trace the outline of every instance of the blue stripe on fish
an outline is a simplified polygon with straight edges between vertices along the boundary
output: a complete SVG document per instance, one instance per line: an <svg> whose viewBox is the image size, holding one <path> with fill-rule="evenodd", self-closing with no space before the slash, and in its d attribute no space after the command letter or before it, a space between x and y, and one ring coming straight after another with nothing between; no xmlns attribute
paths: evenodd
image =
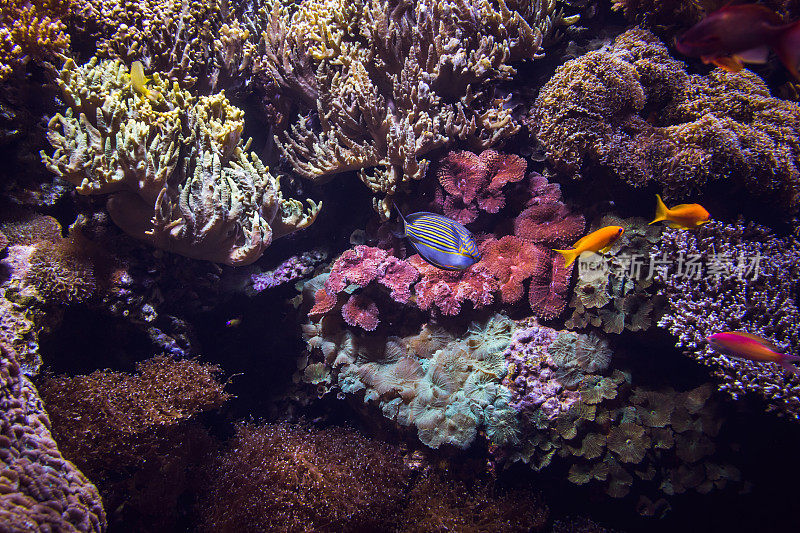
<svg viewBox="0 0 800 533"><path fill-rule="evenodd" d="M450 270L464 270L481 259L472 235L463 225L456 221L435 213L419 212L404 217L399 213L404 223L404 233L409 239L423 259L427 262L439 268Z"/></svg>

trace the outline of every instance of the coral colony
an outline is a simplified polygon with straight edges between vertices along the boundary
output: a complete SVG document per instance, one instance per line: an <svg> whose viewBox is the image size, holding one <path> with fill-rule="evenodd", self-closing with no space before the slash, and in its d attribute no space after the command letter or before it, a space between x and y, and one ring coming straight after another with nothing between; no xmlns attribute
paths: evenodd
<svg viewBox="0 0 800 533"><path fill-rule="evenodd" d="M5 0L0 3L0 357L0 531L585 532L662 530L793 531L800 527L791 507L800 441L800 221L800 81L800 2L771 0L728 7L713 1L677 2L566 0L141 0Z"/></svg>

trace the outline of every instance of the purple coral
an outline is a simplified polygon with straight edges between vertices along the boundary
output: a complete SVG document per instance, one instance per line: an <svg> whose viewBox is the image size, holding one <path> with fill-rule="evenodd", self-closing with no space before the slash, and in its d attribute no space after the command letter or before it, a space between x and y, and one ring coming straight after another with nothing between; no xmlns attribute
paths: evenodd
<svg viewBox="0 0 800 533"><path fill-rule="evenodd" d="M252 274L250 280L254 291L258 292L281 285L305 276L311 273L315 267L327 257L326 253L319 251L309 251L289 258L273 269L266 271Z"/></svg>
<svg viewBox="0 0 800 533"><path fill-rule="evenodd" d="M580 392L566 389L558 379L556 371L558 367L547 351L547 347L554 342L558 335L558 330L534 325L528 328L518 330L514 333L511 343L504 354L509 370L503 384L511 391L513 400L509 402L519 413L531 415L537 409L549 420L555 419L558 415L567 411L580 399Z"/></svg>
<svg viewBox="0 0 800 533"><path fill-rule="evenodd" d="M800 246L797 236L777 237L765 227L755 224L711 222L694 232L666 229L656 255L678 258L687 262L693 258L701 258L705 276L671 272L660 275L670 302L669 309L659 323L678 338L677 346L690 356L712 369L720 383L719 388L735 396L749 392L762 396L768 403L768 408L798 419L800 415L800 377L789 373L777 364L735 360L712 350L705 339L713 333L736 330L760 335L771 340L790 353L797 353L800 348L800 314L797 299L800 275Z"/></svg>
<svg viewBox="0 0 800 533"><path fill-rule="evenodd" d="M101 499L96 487L71 463L62 457L50 432L50 422L35 387L22 373L14 352L8 347L0 345L0 522L4 531L103 531L107 525Z"/></svg>

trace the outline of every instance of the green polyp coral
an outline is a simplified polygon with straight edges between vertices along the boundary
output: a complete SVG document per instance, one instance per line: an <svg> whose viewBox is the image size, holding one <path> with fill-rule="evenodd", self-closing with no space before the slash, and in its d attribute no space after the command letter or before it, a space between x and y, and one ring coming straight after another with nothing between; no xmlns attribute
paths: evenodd
<svg viewBox="0 0 800 533"><path fill-rule="evenodd" d="M578 16L565 17L555 1L421 0L412 4L395 0L306 0L299 3L265 2L261 9L247 17L250 34L262 36L249 53L256 60L253 69L262 86L281 95L276 101L279 128L276 135L277 145L299 175L319 183L343 172L358 171L360 180L375 194L374 206L380 215L388 218L391 198L403 184L424 178L429 163L425 154L459 140L481 150L517 132L520 126L512 114L508 99L494 93L496 83L510 80L516 71L512 64L541 56L543 43L553 39L557 29L577 23Z"/></svg>
<svg viewBox="0 0 800 533"><path fill-rule="evenodd" d="M321 206L309 200L310 207L307 211L299 201L282 197L279 181L241 139L244 122L244 112L230 104L224 93L196 97L155 73L143 92L132 85L128 68L119 61L100 61L94 59L80 67L68 59L60 73L58 82L68 109L50 120L48 138L55 150L52 155L41 154L49 169L76 186L79 193L89 195L108 194L107 208L114 222L127 233L159 248L189 257L233 265L245 265L257 260L274 239L309 226L314 220Z"/></svg>
<svg viewBox="0 0 800 533"><path fill-rule="evenodd" d="M404 426L414 427L421 442L434 449L446 444L465 449L474 441L480 427L485 427L486 435L495 444L517 443L519 433L516 411L509 405L510 393L501 383L506 374L504 351L510 341L514 323L505 316L496 315L485 321L473 323L465 333L445 335L425 326L418 333L404 337L361 336L346 328L338 316L328 315L303 326L303 333L310 353L309 364L301 370L304 381L314 384L333 376L332 381L343 394L362 395L364 402L376 402L384 415Z"/></svg>
<svg viewBox="0 0 800 533"><path fill-rule="evenodd" d="M611 497L623 497L631 492L673 495L692 489L702 493L742 480L739 471L732 465L722 465L715 459L716 445L714 441L724 420L712 395L713 388L708 384L683 392L671 388L657 389L632 385L630 375L615 370L609 374L587 373L577 387L581 397L570 409L552 418L541 415L541 411L526 414L527 427L523 427L523 444L517 448L512 458L526 462L535 470L542 470L561 457L569 466L566 476L574 484L597 484Z"/></svg>
<svg viewBox="0 0 800 533"><path fill-rule="evenodd" d="M606 214L592 224L592 231L610 225L618 225L624 227L624 232L607 253L581 257L578 266L579 274L570 305L575 310L565 323L570 328L584 328L590 325L602 329L607 333L620 333L624 330L635 331L647 330L657 321L663 311L665 303L663 297L657 295L652 281L657 268L663 268L656 257L651 259L651 251L656 243L660 241L661 226L649 225L645 219L638 217L622 218L613 214Z"/></svg>

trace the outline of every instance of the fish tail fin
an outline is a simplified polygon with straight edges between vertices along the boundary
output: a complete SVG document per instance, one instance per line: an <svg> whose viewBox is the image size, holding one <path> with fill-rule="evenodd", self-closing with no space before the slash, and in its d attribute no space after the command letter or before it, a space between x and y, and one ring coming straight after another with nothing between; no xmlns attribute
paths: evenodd
<svg viewBox="0 0 800 533"><path fill-rule="evenodd" d="M403 224L403 235L397 237L402 237L404 236L406 232L407 224L406 220L402 212L393 200L392 203L393 206L397 212Z"/></svg>
<svg viewBox="0 0 800 533"><path fill-rule="evenodd" d="M786 27L780 35L774 48L780 60L795 78L800 81L800 73L798 69L800 66L800 20Z"/></svg>
<svg viewBox="0 0 800 533"><path fill-rule="evenodd" d="M579 254L578 250L574 249L565 250L555 249L552 250L560 254L564 257L565 261L565 268L570 266L575 260Z"/></svg>
<svg viewBox="0 0 800 533"><path fill-rule="evenodd" d="M667 215L668 209L661 198L660 195L656 194L656 199L657 201L656 206L655 219L649 223L651 225L655 223L666 219Z"/></svg>
<svg viewBox="0 0 800 533"><path fill-rule="evenodd" d="M797 375L800 375L800 369L794 364L800 362L800 357L791 355L785 355L780 362L781 366L788 371Z"/></svg>

